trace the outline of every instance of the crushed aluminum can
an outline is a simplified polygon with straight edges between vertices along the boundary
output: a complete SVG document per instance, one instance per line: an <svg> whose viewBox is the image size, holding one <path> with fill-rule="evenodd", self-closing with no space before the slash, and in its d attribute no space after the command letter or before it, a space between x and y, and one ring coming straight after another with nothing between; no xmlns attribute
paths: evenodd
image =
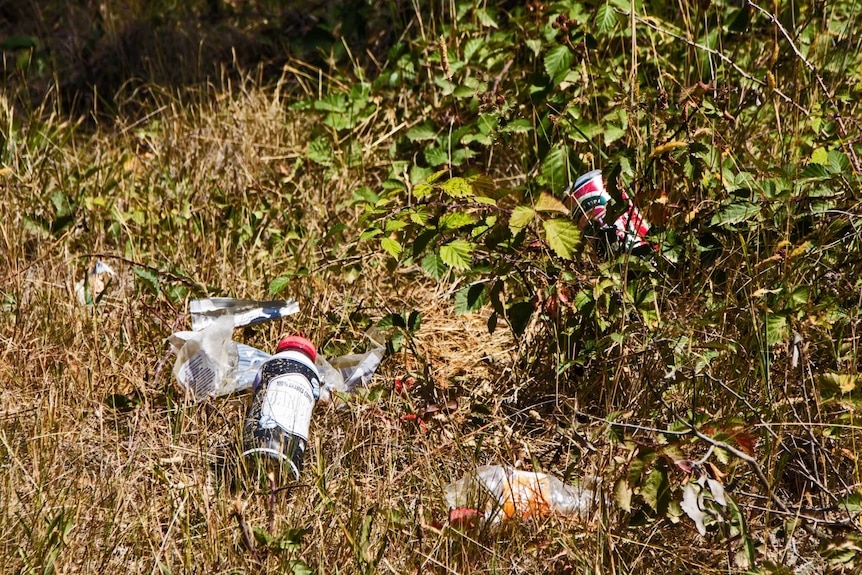
<svg viewBox="0 0 862 575"><path fill-rule="evenodd" d="M653 245L645 239L650 227L648 223L626 193L622 191L622 199L627 202L627 208L611 225L605 222L606 208L611 198L605 187L601 170L593 170L579 177L574 184L566 191L566 198L570 207L580 213L579 226L583 231L591 222L595 222L601 228L613 231L617 241L615 247L620 251L635 253L641 253L654 249Z"/></svg>

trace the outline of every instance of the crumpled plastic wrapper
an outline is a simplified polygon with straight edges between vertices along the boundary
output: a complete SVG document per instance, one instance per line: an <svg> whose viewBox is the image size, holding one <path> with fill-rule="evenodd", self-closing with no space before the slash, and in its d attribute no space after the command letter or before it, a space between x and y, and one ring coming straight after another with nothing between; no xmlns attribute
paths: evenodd
<svg viewBox="0 0 862 575"><path fill-rule="evenodd" d="M96 261L93 266L87 272L84 278L78 281L74 288L77 300L80 305L94 305L98 303L117 274L109 265L101 261Z"/></svg>
<svg viewBox="0 0 862 575"><path fill-rule="evenodd" d="M232 335L235 328L279 318L299 312L298 306L294 300L262 302L229 298L211 298L203 300L191 300L192 330L173 333L168 340L176 356L173 373L178 382L197 400L222 396L252 388L258 370L272 355L259 349L232 341ZM369 341L366 352L335 357L328 360L318 353L316 364L322 380L320 401L329 402L336 393L352 394L358 386L366 385L382 360L386 349L376 330L372 329L366 334Z"/></svg>

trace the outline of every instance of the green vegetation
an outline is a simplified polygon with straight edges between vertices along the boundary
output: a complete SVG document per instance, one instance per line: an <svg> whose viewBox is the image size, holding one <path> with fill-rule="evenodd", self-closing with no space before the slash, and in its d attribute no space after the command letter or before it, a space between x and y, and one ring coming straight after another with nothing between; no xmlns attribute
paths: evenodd
<svg viewBox="0 0 862 575"><path fill-rule="evenodd" d="M276 1L69 3L0 1L0 186L4 206L0 237L0 563L11 572L562 573L858 573L862 567L862 518L860 329L862 325L862 48L862 12L856 0L790 3L615 0L398 2ZM236 333L241 342L269 350L283 333L302 332L330 356L362 350L364 330L375 324L388 333L388 355L367 390L316 409L302 483L276 487L243 486L235 459L247 394L195 405L174 382L166 336L187 327L187 300L203 296L296 297L301 313ZM590 522L554 517L510 521L495 529L451 522L442 488L480 464L518 465L572 480L599 475L607 498ZM570 182L592 169L602 169L617 215L627 194L650 221L655 252L636 256L612 248L601 230L581 226L564 199ZM99 260L115 269L104 290L87 283L81 305L74 287Z"/></svg>

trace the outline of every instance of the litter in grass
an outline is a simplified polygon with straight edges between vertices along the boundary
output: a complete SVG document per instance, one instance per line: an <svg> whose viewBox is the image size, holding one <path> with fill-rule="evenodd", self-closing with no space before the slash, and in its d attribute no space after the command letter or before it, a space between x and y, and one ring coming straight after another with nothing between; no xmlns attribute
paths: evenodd
<svg viewBox="0 0 862 575"><path fill-rule="evenodd" d="M496 465L478 467L475 471L466 474L462 479L446 486L445 495L451 510L475 510L482 515L483 520L492 523L515 518L524 519L546 517L555 514L585 520L591 517L599 502L598 488L600 480L594 477L585 478L575 485L568 485L558 478L547 474Z"/></svg>
<svg viewBox="0 0 862 575"><path fill-rule="evenodd" d="M92 268L86 273L85 277L77 282L74 289L78 301L80 305L94 305L99 302L110 285L113 277L117 276L116 272L107 264L101 261L96 261Z"/></svg>
<svg viewBox="0 0 862 575"><path fill-rule="evenodd" d="M229 298L212 298L201 300L192 300L189 305L192 319L192 330L173 333L168 340L176 356L173 372L179 383L197 400L222 396L252 388L258 370L272 355L259 349L232 341L232 335L234 328L281 318L299 311L298 305L292 300L262 302ZM334 393L352 393L359 385L366 385L382 360L385 348L376 330L372 328L366 333L369 343L367 352L334 357L328 360L321 355L317 356L316 364L323 380L320 396L320 401L330 401Z"/></svg>

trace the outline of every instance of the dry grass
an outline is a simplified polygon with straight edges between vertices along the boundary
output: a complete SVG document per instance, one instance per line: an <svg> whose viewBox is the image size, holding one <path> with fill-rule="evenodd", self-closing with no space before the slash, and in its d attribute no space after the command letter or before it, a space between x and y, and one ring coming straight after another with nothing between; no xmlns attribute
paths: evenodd
<svg viewBox="0 0 862 575"><path fill-rule="evenodd" d="M4 143L0 179L4 208L0 233L0 566L8 573L237 573L241 572L344 573L726 573L743 571L737 558L744 536L713 529L705 540L676 506L654 514L645 505L626 515L611 500L614 483L631 473L632 461L658 447L659 437L688 407L706 423L743 420L762 439L755 457L773 483L768 487L738 458L722 462L745 514L758 558L793 567L815 556L816 544L767 498L779 497L801 512L826 506L835 521L835 496L859 490L858 427L853 406L822 400L814 378L828 368L854 371L859 318L849 317L841 349L831 354L829 310L811 309L799 367L791 362L791 344L780 343L761 357L745 355L761 328L746 274L761 263L735 252L726 255L727 278L699 277L699 270L662 269L655 282L662 323L656 329L623 316L618 329L626 338L581 369L557 374L546 349L559 327L552 319L536 320L519 340L502 326L489 335L486 314L454 315L451 302L456 286L432 281L417 268L398 267L369 243L357 242L363 209L352 193L361 186L379 190L388 173L392 138L419 122L383 106L346 136L332 133L329 159L316 162L307 154L314 129L307 114L289 110L299 96L317 97L335 80L293 61L275 86L256 76L226 77L224 89L208 85L183 92L147 85L144 113L93 126L74 122L48 104L25 115L0 94L0 130ZM202 294L267 299L272 280L287 276L291 281L281 295L298 299L302 312L288 319L237 331L237 340L268 350L282 333L303 332L331 356L362 348L364 329L389 313L419 312L421 324L402 349L387 356L368 389L337 405L316 407L303 477L296 485L249 485L236 458L240 428L250 397L243 394L196 405L184 397L173 380L166 336L187 326L186 302ZM569 480L597 474L607 497L589 522L553 517L474 529L450 526L443 488L476 466L497 463L537 469ZM99 258L118 272L97 306L78 305L73 287ZM601 262L588 253L573 285L596 286ZM524 181L516 162L498 158L491 175L498 181ZM676 498L689 476L672 461L664 465ZM853 280L835 280L836 300L858 298ZM715 349L716 367L717 378L691 367ZM714 452L693 440L679 445L692 460ZM777 283L805 283L788 261ZM845 520L831 547L854 544L840 534L859 530ZM833 437L822 431L839 418L846 425ZM676 362L682 367L678 379L662 379ZM704 300L724 298L727 306L707 306ZM396 394L395 380L415 383Z"/></svg>
<svg viewBox="0 0 862 575"><path fill-rule="evenodd" d="M600 424L582 424L577 431L601 447L578 460L579 445L561 435L555 422L569 418L563 397L548 386L541 400L523 394L542 385L519 359L523 351L503 328L488 336L484 314L453 315L449 287L438 287L416 273L390 272L378 254L342 260L319 243L329 221L354 225L358 212L346 202L354 185L375 175L337 166L325 172L289 164L303 152L303 125L279 104L277 93L249 86L187 109L169 97L146 123L125 129L83 133L66 124L46 124L71 145L38 149L23 144L5 180L10 209L3 225L2 397L2 555L7 572L177 572L296 571L307 563L316 572L420 572L629 571L651 563L658 547L653 539L636 543L616 534L610 515L585 525L559 519L508 525L501 531L459 532L448 529L443 487L479 463L538 465L553 473L602 473L611 457ZM338 354L360 344L366 320L416 309L423 318L412 344L385 360L369 391L341 406L318 406L303 481L276 493L243 484L234 455L248 395L192 405L177 390L164 337L187 324L182 292L169 290L196 284L210 287L211 293L264 298L268 281L302 265L315 271L290 283L303 311L295 317L236 334L241 340L267 349L279 334L299 330ZM97 253L119 273L97 306L81 306L74 299L74 285L94 259ZM35 213L51 214L50 189L78 198L82 206L74 226L53 234L31 223ZM163 270L160 295L151 292L131 270L137 264ZM395 378L413 375L417 384L401 395L392 392ZM252 213L265 205L267 219L255 229L244 230ZM250 534L251 549L242 533L262 529L276 539L270 546ZM97 167L80 190L78 179L91 165ZM427 430L403 415L423 416ZM690 526L674 528L691 537ZM356 260L361 273L348 273Z"/></svg>

